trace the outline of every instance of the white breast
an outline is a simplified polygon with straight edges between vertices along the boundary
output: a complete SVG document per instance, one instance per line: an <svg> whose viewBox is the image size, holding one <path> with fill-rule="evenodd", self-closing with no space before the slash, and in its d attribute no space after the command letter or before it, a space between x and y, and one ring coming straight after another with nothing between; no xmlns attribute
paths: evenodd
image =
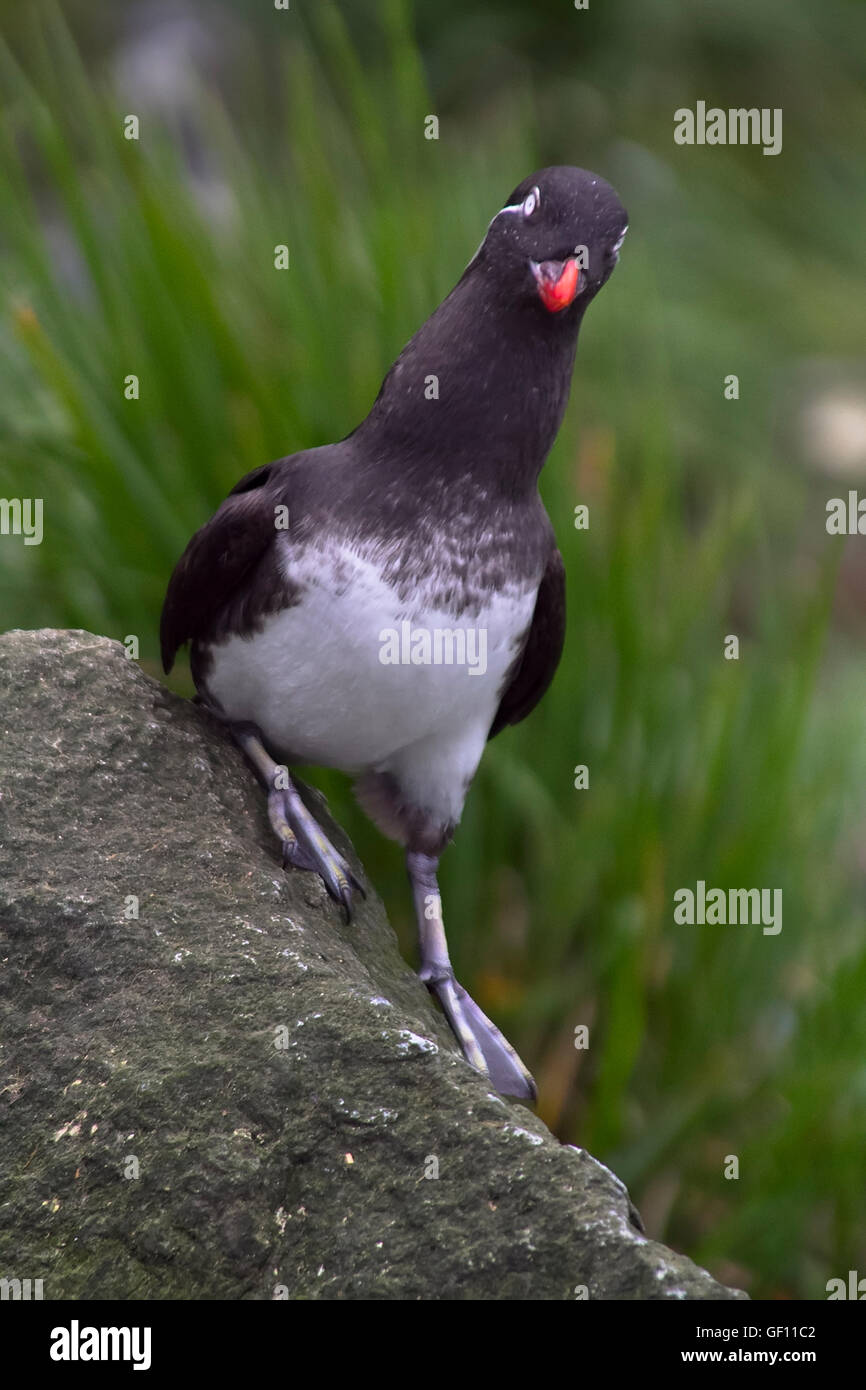
<svg viewBox="0 0 866 1390"><path fill-rule="evenodd" d="M456 781L468 783L480 757L506 675L533 615L536 585L494 596L479 614L459 616L426 606L420 589L409 608L382 579L377 564L343 546L285 555L285 567L302 590L300 602L267 619L262 630L249 637L233 637L213 648L208 686L230 718L256 722L272 749L297 761L336 767L351 772L371 769L394 771L410 793L413 779L442 781L442 797Z"/></svg>

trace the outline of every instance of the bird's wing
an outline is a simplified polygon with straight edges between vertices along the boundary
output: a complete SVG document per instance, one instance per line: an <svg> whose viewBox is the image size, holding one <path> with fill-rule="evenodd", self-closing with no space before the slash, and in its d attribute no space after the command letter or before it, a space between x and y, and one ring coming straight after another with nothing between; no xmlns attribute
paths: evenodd
<svg viewBox="0 0 866 1390"><path fill-rule="evenodd" d="M234 629L244 616L241 610L244 603L265 612L280 580L274 547L277 532L275 507L285 499L284 471L275 464L266 464L243 477L209 521L192 538L172 574L162 612L160 631L163 666L169 672L178 649L187 641L196 642ZM258 614L250 611L246 615L253 621Z"/></svg>
<svg viewBox="0 0 866 1390"><path fill-rule="evenodd" d="M488 736L492 738L506 726L519 723L532 711L550 685L561 656L565 638L565 570L560 552L554 545L539 587L532 620L524 646L513 667Z"/></svg>

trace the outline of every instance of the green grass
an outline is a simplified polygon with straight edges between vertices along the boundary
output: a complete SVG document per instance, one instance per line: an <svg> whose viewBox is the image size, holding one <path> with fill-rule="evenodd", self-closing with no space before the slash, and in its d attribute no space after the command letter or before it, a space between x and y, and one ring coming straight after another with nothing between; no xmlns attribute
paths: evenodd
<svg viewBox="0 0 866 1390"><path fill-rule="evenodd" d="M144 668L156 673L158 613L168 575L185 543L242 473L272 457L341 437L363 416L396 352L457 278L505 194L541 159L586 163L617 183L633 219L620 267L584 325L571 410L542 481L568 570L569 624L565 658L551 692L530 720L491 745L443 870L443 897L458 970L534 1067L544 1115L566 1141L584 1143L628 1181L651 1229L757 1295L823 1297L825 1280L866 1264L861 1162L866 1129L866 951L862 931L862 658L831 622L840 546L823 535L823 498L839 491L780 454L774 418L792 369L805 357L860 351L852 285L863 281L862 219L866 182L856 147L863 124L844 66L827 63L823 139L835 117L831 176L804 139L776 162L751 151L673 150L669 103L652 105L611 72L602 34L590 75L607 101L579 141L560 113L579 110L587 91L565 77L545 91L527 75L484 103L474 121L455 115L437 143L422 139L424 115L435 110L404 4L377 5L379 68L362 64L337 7L323 0L268 45L282 98L262 105L252 71L249 101L228 106L211 86L195 92L191 119L222 196L206 203L186 169L176 131L144 116L140 142L121 138L125 101L82 56L55 8L36 4L12 51L0 47L0 277L0 494L45 497L43 546L0 545L5 625L85 626L118 638L138 634ZM783 888L784 930L774 938L749 927L676 927L672 893L701 879L714 886ZM365 824L341 778L318 775L412 950L401 855ZM725 634L741 637L740 661L723 660ZM741 400L724 400L722 379L739 373ZM590 504L589 531L571 524L577 502ZM573 789L574 765L590 766L589 790ZM276 245L289 245L291 270L274 270ZM579 1023L590 1025L589 1050L572 1045ZM139 377L140 399L124 399L126 375ZM723 1177L728 1154L740 1158L739 1180ZM790 129L807 128L807 111L791 109Z"/></svg>

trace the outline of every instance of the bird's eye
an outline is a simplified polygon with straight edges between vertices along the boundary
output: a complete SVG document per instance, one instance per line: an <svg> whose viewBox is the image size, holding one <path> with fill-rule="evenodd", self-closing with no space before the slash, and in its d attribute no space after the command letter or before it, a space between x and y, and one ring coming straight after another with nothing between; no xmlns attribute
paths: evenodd
<svg viewBox="0 0 866 1390"><path fill-rule="evenodd" d="M534 186L523 202L522 207L522 215L524 219L529 219L536 210L540 204L540 193L538 187Z"/></svg>

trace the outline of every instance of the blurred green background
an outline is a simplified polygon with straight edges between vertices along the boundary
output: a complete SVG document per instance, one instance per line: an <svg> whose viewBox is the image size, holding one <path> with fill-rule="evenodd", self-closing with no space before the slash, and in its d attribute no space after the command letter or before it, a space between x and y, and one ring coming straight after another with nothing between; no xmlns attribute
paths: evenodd
<svg viewBox="0 0 866 1390"><path fill-rule="evenodd" d="M866 958L863 837L865 540L826 535L825 501L866 483L866 237L866 8L857 3L768 0L709 5L495 0L292 0L289 12L249 2L0 5L0 496L45 498L44 544L0 538L3 626L79 626L140 641L143 667L157 675L157 616L170 570L186 542L242 473L273 457L341 437L363 417L393 356L456 280L505 196L535 166L558 161L591 167L617 186L632 221L618 270L583 326L571 407L541 484L568 567L570 613L565 658L549 695L528 722L490 745L441 879L457 974L512 1039L540 1082L540 1113L564 1140L585 1145L626 1179L650 1230L758 1297L824 1297L826 1280L866 1269ZM784 109L784 151L674 145L673 111L697 102ZM701 879L711 886L782 888L784 928L675 926L672 893ZM410 954L414 946L401 854L366 823L341 777L313 773L351 834ZM723 660L725 634L740 635L740 660ZM140 116L140 140L124 140L122 117ZM274 270L274 246L290 246L291 270ZM425 115L440 117L439 141L424 140ZM589 531L572 526L579 502L590 505ZM574 790L575 765L589 765L590 788ZM589 1024L590 1048L574 1048L575 1025ZM739 375L739 400L723 397L726 374ZM140 378L140 400L124 399L127 374ZM726 1155L739 1156L739 1179L725 1179Z"/></svg>

